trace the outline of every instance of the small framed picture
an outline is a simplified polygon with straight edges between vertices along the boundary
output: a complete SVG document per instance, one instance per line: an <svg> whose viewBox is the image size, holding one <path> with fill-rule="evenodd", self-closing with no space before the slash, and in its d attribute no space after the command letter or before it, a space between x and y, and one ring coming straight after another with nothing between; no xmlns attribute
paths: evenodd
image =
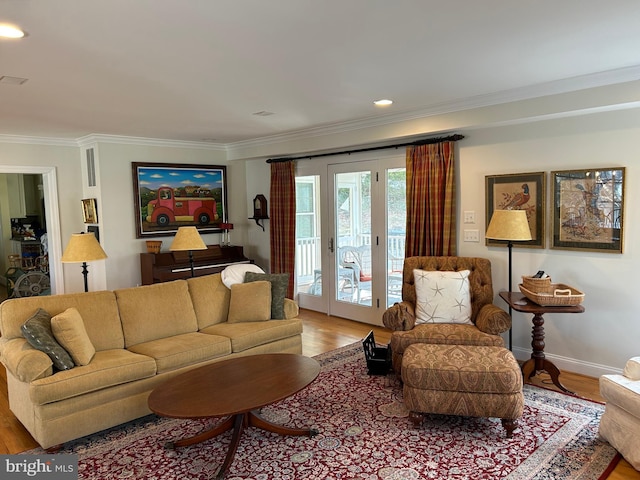
<svg viewBox="0 0 640 480"><path fill-rule="evenodd" d="M625 167L595 169L558 171L552 172L553 190L553 226L552 249L586 250L613 253L623 253L623 227Z"/></svg>
<svg viewBox="0 0 640 480"><path fill-rule="evenodd" d="M96 198L91 198L89 199L83 199L82 202L83 219L84 223L90 224L94 224L98 223L98 219L96 203Z"/></svg>
<svg viewBox="0 0 640 480"><path fill-rule="evenodd" d="M486 176L486 228L490 223L494 210L525 210L531 233L532 241L520 241L513 243L513 247L545 248L545 219L544 215L546 194L545 189L545 172L511 174ZM507 246L508 242L503 240L486 239L486 246Z"/></svg>

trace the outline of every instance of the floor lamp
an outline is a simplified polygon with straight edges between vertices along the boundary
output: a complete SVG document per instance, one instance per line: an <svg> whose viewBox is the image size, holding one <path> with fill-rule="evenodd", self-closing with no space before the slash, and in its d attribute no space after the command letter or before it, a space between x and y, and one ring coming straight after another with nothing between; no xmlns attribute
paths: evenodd
<svg viewBox="0 0 640 480"><path fill-rule="evenodd" d="M188 251L191 275L191 277L194 277L194 269L193 250L206 250L207 248L206 244L205 244L195 226L190 226L186 227L179 227L178 230L170 247L170 251Z"/></svg>
<svg viewBox="0 0 640 480"><path fill-rule="evenodd" d="M508 241L508 291L512 292L512 251L513 241L527 241L532 239L527 217L525 210L495 210L492 216L485 235L487 239ZM509 330L509 349L512 350L512 327ZM512 317L512 309L509 305L509 316Z"/></svg>
<svg viewBox="0 0 640 480"><path fill-rule="evenodd" d="M88 293L88 275L87 262L106 259L106 254L95 237L94 233L79 233L73 234L61 258L61 262L66 263L77 263L82 262L82 273L84 277L84 291Z"/></svg>

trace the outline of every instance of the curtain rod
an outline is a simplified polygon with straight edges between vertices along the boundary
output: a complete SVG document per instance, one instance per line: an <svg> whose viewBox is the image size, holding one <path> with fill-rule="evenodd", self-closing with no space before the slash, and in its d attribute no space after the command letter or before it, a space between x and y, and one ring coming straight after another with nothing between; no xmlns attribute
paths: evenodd
<svg viewBox="0 0 640 480"><path fill-rule="evenodd" d="M373 147L369 147L351 150L347 150L335 152L306 155L294 157L288 157L274 158L266 160L267 163L271 163L284 162L304 159L308 159L339 155L365 152L410 146L415 146L431 144L447 141L456 141L461 140L466 137L459 134L455 134L444 137L435 137L416 141L407 143L396 144L384 146Z"/></svg>

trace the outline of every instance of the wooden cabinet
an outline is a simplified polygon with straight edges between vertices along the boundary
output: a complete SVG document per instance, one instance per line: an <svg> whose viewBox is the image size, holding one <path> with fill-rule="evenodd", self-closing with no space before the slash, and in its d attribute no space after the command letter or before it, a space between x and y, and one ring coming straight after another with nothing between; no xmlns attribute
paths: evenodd
<svg viewBox="0 0 640 480"><path fill-rule="evenodd" d="M42 214L41 199L41 193L42 175L30 174L6 174L9 199L9 204L10 218L24 218L28 216L39 216Z"/></svg>
<svg viewBox="0 0 640 480"><path fill-rule="evenodd" d="M180 279L185 279L191 277L191 270L188 253L184 251L176 251L172 252L152 253L141 253L140 257L142 285L146 285ZM220 272L230 265L248 263L253 263L253 261L245 257L242 246L234 246L222 247L218 245L208 245L206 250L193 250L194 268L194 276L202 276Z"/></svg>
<svg viewBox="0 0 640 480"><path fill-rule="evenodd" d="M24 179L23 174L7 174L7 186L9 198L9 206L10 218L26 218L26 209L24 185Z"/></svg>
<svg viewBox="0 0 640 480"><path fill-rule="evenodd" d="M42 181L42 175L23 175L23 179L25 203L25 208L27 216L40 216L42 208L41 205L42 201L41 197Z"/></svg>

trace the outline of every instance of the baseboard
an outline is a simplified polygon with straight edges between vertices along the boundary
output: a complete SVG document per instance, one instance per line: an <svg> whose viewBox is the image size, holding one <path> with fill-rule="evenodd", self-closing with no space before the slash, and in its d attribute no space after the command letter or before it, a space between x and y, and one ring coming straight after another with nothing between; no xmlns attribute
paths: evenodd
<svg viewBox="0 0 640 480"><path fill-rule="evenodd" d="M610 366L593 363L562 356L550 354L545 352L545 357L555 364L561 370L597 378L605 374L622 374L622 368L615 368ZM514 356L521 361L525 361L531 358L531 350L515 347L513 349Z"/></svg>

